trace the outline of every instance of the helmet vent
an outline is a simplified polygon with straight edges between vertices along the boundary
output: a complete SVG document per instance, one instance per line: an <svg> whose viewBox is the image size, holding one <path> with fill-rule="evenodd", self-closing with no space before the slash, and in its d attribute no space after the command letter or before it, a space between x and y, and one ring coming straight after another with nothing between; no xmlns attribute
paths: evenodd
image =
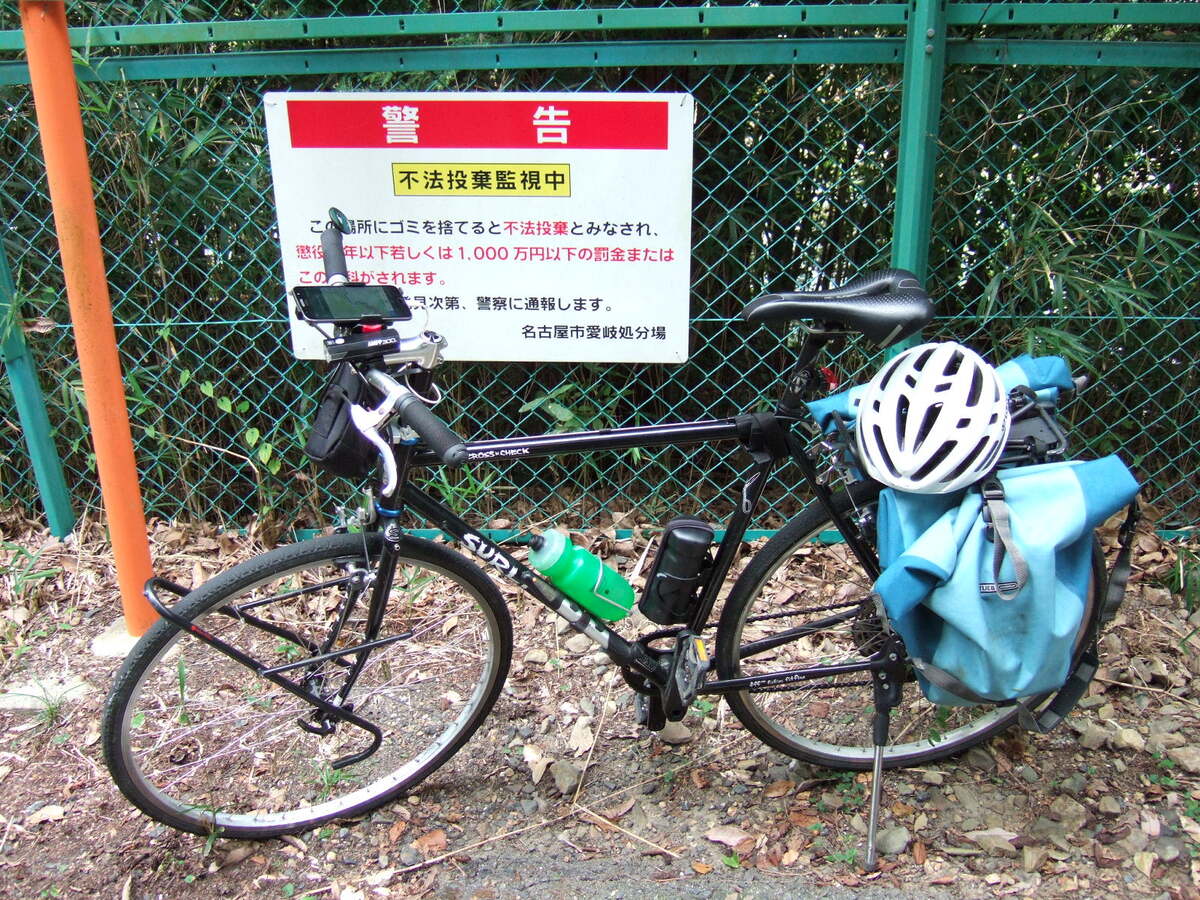
<svg viewBox="0 0 1200 900"><path fill-rule="evenodd" d="M963 460L960 466L960 471L966 471L973 467L989 442L989 438L984 435L976 444Z"/></svg>
<svg viewBox="0 0 1200 900"><path fill-rule="evenodd" d="M883 465L890 474L895 475L897 471L895 465L887 451L884 441L882 431L877 424L873 429L876 450L882 458Z"/></svg>
<svg viewBox="0 0 1200 900"><path fill-rule="evenodd" d="M941 464L957 446L957 442L951 441L946 441L942 445L911 477L915 480L919 480L925 478Z"/></svg>
<svg viewBox="0 0 1200 900"><path fill-rule="evenodd" d="M902 397L896 405L896 424L895 433L898 437L898 442L902 448L904 444L905 426L909 411L909 402L907 397Z"/></svg>
<svg viewBox="0 0 1200 900"><path fill-rule="evenodd" d="M966 402L968 406L977 406L982 395L983 383L982 373L977 369L972 370L972 377L970 389Z"/></svg>
<svg viewBox="0 0 1200 900"><path fill-rule="evenodd" d="M929 435L937 421L941 410L941 406L931 406L926 410L918 431L916 438L916 447L919 447Z"/></svg>
<svg viewBox="0 0 1200 900"><path fill-rule="evenodd" d="M879 376L881 378L880 387L885 388L897 370L900 357L896 357L893 361L888 364L881 372Z"/></svg>

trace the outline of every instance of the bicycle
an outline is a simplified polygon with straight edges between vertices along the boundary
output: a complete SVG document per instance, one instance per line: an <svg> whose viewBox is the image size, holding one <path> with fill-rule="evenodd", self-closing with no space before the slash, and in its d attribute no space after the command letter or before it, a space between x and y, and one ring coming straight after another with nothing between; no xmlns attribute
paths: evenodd
<svg viewBox="0 0 1200 900"><path fill-rule="evenodd" d="M377 314L339 319L326 346L379 394L376 407L352 406L353 424L377 452L383 481L373 513L362 513L354 529L276 549L234 567L192 591L158 577L147 582L146 595L161 617L134 648L116 678L102 719L105 761L124 796L149 816L186 832L262 839L365 813L409 790L455 754L487 718L507 675L513 644L511 617L492 576L461 552L405 534L398 521L407 512L435 525L494 573L531 595L607 652L635 693L638 719L652 729L683 717L698 696L724 696L740 722L764 743L789 756L827 767L874 770L867 861L873 866L882 769L929 762L962 752L1013 724L1022 711L1013 706L937 708L902 687L912 679L903 644L883 622L869 591L879 572L871 531L879 485L862 478L850 457L845 427L821 436L806 427L808 398L823 381L817 362L824 349L857 334L882 347L916 333L932 318L933 305L912 274L883 269L824 292L765 294L743 310L748 324L801 325L805 335L774 411L720 419L465 442L427 406L444 340L431 331L402 336ZM733 442L751 458L724 535L683 590L684 604L663 627L631 640L616 632L410 479L416 468L564 455L586 451ZM815 500L760 547L723 597L722 591L770 472L787 460L797 465ZM1014 431L1004 452L1008 458L1047 458L1066 444L1052 417L1034 403L1038 441ZM350 228L335 209L323 237L328 283L360 291L347 283L342 237ZM1076 666L1095 643L1102 571L1097 557L1087 609L1076 640ZM1030 698L1023 709L1072 706L1091 674L1084 673L1056 695ZM832 467L849 485L836 491L827 484L808 438L823 439ZM715 629L715 654L710 658L700 635ZM161 593L183 598L169 607Z"/></svg>

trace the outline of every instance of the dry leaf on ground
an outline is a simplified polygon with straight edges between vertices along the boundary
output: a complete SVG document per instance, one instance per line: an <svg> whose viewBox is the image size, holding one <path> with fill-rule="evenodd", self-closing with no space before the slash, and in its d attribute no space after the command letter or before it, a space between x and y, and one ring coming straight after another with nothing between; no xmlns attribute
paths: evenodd
<svg viewBox="0 0 1200 900"><path fill-rule="evenodd" d="M413 842L413 846L425 856L431 856L445 850L448 845L447 837L445 831L439 828L422 835Z"/></svg>
<svg viewBox="0 0 1200 900"><path fill-rule="evenodd" d="M594 742L593 732L590 727L591 717L583 716L577 720L571 732L568 743L569 749L573 751L576 757L581 756L589 750Z"/></svg>
<svg viewBox="0 0 1200 900"><path fill-rule="evenodd" d="M32 827L47 821L57 821L63 819L65 815L65 811L63 807L59 805L46 805L37 810L25 819L25 827Z"/></svg>
<svg viewBox="0 0 1200 900"><path fill-rule="evenodd" d="M735 826L716 826L705 833L705 838L711 841L723 844L732 848L753 837L742 829Z"/></svg>
<svg viewBox="0 0 1200 900"><path fill-rule="evenodd" d="M779 780L768 785L764 791L764 797L769 798L776 798L781 797L789 793L795 786L795 782L790 780Z"/></svg>

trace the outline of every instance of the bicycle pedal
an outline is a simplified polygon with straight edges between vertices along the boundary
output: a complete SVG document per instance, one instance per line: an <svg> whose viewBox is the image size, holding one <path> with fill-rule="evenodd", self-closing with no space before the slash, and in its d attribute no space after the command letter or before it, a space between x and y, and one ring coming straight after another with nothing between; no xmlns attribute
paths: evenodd
<svg viewBox="0 0 1200 900"><path fill-rule="evenodd" d="M662 697L662 706L669 721L679 721L683 719L697 694L711 663L702 640L685 628L677 636L668 678Z"/></svg>

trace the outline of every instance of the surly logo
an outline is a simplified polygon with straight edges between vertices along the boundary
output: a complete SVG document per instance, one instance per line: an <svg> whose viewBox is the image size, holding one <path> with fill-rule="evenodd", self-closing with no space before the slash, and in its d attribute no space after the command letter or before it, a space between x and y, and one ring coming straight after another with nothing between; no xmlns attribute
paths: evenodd
<svg viewBox="0 0 1200 900"><path fill-rule="evenodd" d="M482 536L472 533L468 533L463 536L463 542L470 551L479 558L494 565L503 572L514 577L517 573L516 565L510 560L494 545L485 540Z"/></svg>

